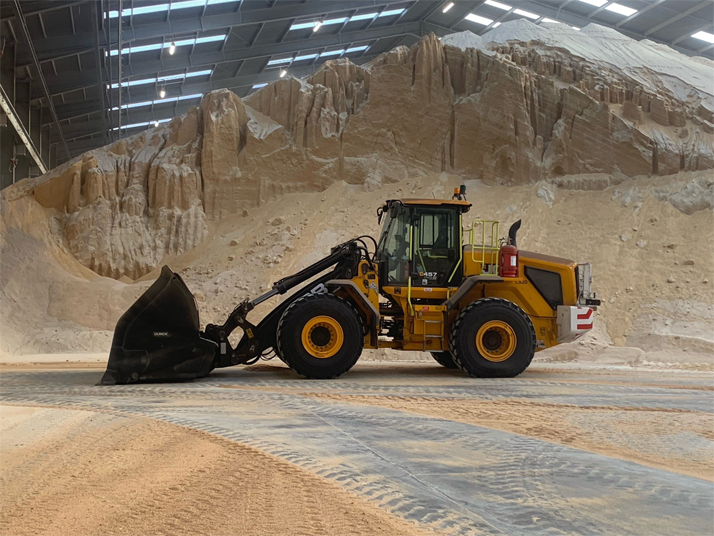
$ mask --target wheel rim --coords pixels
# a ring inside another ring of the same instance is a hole
[[[327,316],[318,316],[309,320],[305,325],[302,331],[302,342],[305,349],[310,355],[316,358],[328,358],[333,356],[342,348],[344,340],[344,335],[341,325],[334,318]]]
[[[508,323],[498,320],[493,320],[484,324],[478,331],[476,338],[476,344],[479,354],[487,360],[493,362],[501,362],[506,360],[514,354],[516,347],[517,339],[514,331]]]

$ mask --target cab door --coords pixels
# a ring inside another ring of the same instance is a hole
[[[427,287],[446,287],[461,279],[459,271],[461,258],[461,234],[459,212],[453,208],[437,207],[419,207],[414,209],[412,220],[412,286]]]

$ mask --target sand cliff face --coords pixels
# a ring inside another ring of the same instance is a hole
[[[22,181],[9,196],[29,195],[46,208],[55,209],[65,248],[82,264],[102,276],[136,279],[152,270],[166,256],[187,252],[206,238],[209,223],[292,192],[320,191],[339,180],[373,189],[387,183],[440,171],[505,184],[520,184],[584,173],[608,174],[616,180],[645,175],[663,175],[714,168],[714,132],[711,99],[695,88],[677,92],[648,83],[648,79],[587,60],[561,48],[544,45],[542,41],[509,41],[478,48],[459,48],[429,35],[409,49],[400,46],[361,68],[345,60],[330,61],[308,79],[283,78],[242,100],[227,90],[213,91],[198,107],[164,125],[91,152],[33,181]]]

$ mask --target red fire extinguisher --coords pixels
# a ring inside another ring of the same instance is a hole
[[[500,247],[499,268],[499,276],[504,277],[515,278],[519,276],[518,257],[518,250],[516,246],[511,244],[507,244]]]

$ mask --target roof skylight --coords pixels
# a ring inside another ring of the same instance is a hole
[[[290,31],[311,28],[313,28],[321,22],[321,26],[336,24],[341,24],[346,22],[350,22],[373,19],[379,17],[388,17],[398,15],[404,12],[405,8],[386,11],[379,13],[377,12],[355,15],[349,18],[345,17],[341,18],[329,19],[322,21],[317,20],[313,21],[295,23],[290,27]]]
[[[128,109],[167,103],[173,102],[177,102],[183,100],[197,99],[203,97],[202,93],[195,94],[175,97],[166,98],[148,101],[144,101],[135,103],[128,103],[121,106],[122,109]],[[115,111],[119,109],[118,107],[113,107],[112,110]]]
[[[494,0],[485,0],[485,4],[505,11],[509,11],[514,8],[513,7],[509,5],[498,2]]]
[[[122,55],[127,54],[149,51],[154,50],[159,50],[163,48],[169,48],[172,44],[178,47],[225,40],[227,34],[219,35],[181,40],[170,42],[159,43],[122,48]],[[110,53],[111,56],[118,56],[118,49],[113,49]]]
[[[220,4],[237,2],[239,0],[183,0],[185,1],[174,2],[170,4],[167,3],[141,7],[122,9],[122,15],[123,17],[162,12],[167,12],[170,6],[171,11],[197,7],[201,7]],[[109,12],[109,18],[118,18],[119,14],[117,9]]]
[[[492,19],[488,19],[488,18],[477,15],[473,13],[469,13],[471,14],[466,15],[465,19],[482,25],[487,26],[494,22]]]
[[[714,34],[707,32],[703,31],[699,31],[691,36],[693,38],[714,44]]]
[[[164,123],[172,120],[174,118],[167,118],[163,119],[144,122],[130,124],[121,126],[121,130],[135,128],[147,126],[152,124],[156,125],[158,123]],[[115,127],[111,130],[119,130],[119,127]]]
[[[180,80],[184,80],[187,78],[211,75],[213,71],[211,70],[204,70],[202,71],[191,72],[184,74],[172,75],[129,81],[122,83],[122,87],[159,83],[169,81]],[[110,86],[114,89],[119,87],[118,83],[114,83]]]
[[[540,16],[534,13],[520,9],[516,9],[515,8],[514,13],[525,17],[531,19],[535,20],[541,17]]]

